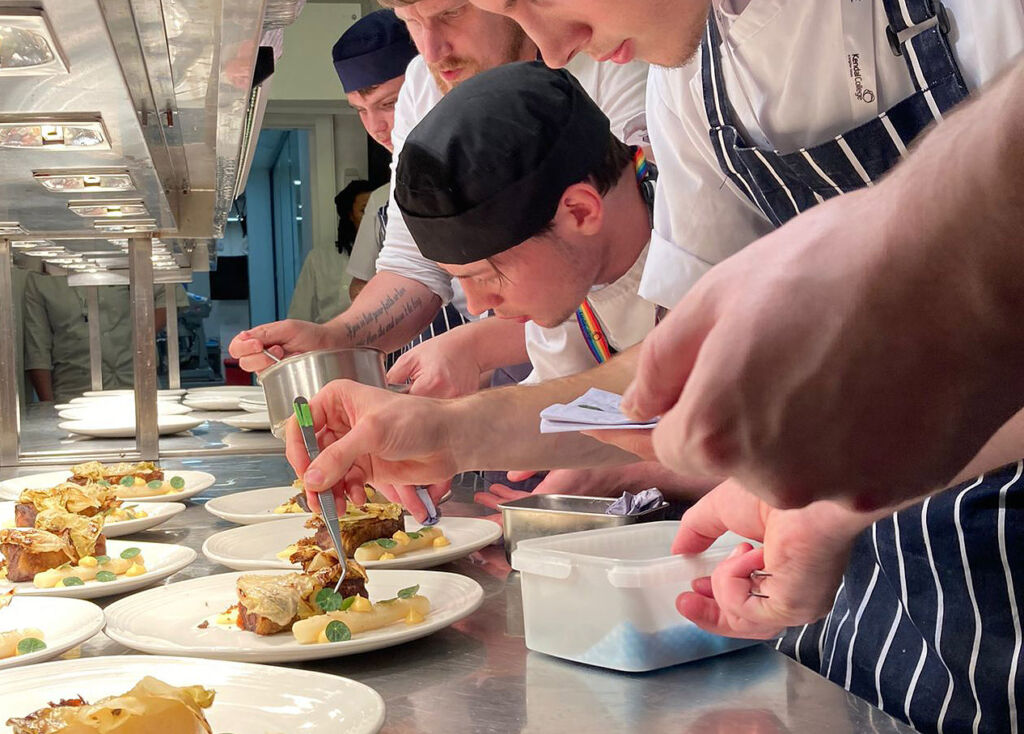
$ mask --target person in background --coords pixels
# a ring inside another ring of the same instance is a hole
[[[88,311],[85,288],[69,286],[66,277],[30,272],[25,286],[23,312],[24,336],[24,368],[40,401],[62,403],[80,395],[91,388]],[[132,321],[129,286],[98,286],[103,389],[131,388],[134,382]],[[155,326],[157,333],[166,326],[166,311],[164,307],[164,285],[154,286]],[[177,307],[186,308],[189,304],[184,289],[175,285]]]
[[[323,326],[289,320],[258,326],[237,335],[229,349],[246,371],[261,371],[272,362],[261,352],[265,347],[278,357],[316,349],[352,346],[373,346],[388,352],[403,347],[429,327],[433,335],[465,322],[462,301],[450,276],[419,253],[391,197],[385,243],[377,262],[377,272],[348,311]],[[421,0],[414,3],[394,3],[397,15],[404,21],[421,55],[410,63],[399,98],[392,137],[398,153],[406,135],[452,87],[482,71],[512,61],[536,59],[537,49],[516,24],[501,16],[479,10],[464,0]],[[611,121],[613,131],[622,140],[641,136],[647,65],[639,63],[618,66],[581,57],[568,67]],[[516,353],[500,362],[504,365],[519,364]],[[522,324],[505,323],[500,326],[521,332]]]
[[[582,371],[641,341],[655,327],[656,307],[636,294],[649,243],[656,171],[639,148],[625,145],[611,133],[608,120],[568,71],[552,71],[539,62],[518,62],[482,72],[450,92],[409,134],[397,165],[395,199],[422,255],[437,263],[462,285],[472,315],[490,311],[496,319],[526,324],[522,347],[533,367],[528,385]],[[572,487],[565,487],[567,477],[549,476],[536,491],[609,495],[656,486],[676,498],[692,499],[718,483],[713,480],[685,478],[667,471],[654,461],[572,476]],[[487,319],[460,327],[416,347],[411,353],[443,342],[453,371],[465,371],[467,383],[478,380],[488,353],[495,351]],[[489,506],[522,495],[504,485],[494,485],[477,500]]]
[[[391,138],[398,96],[405,79],[406,67],[416,55],[416,50],[404,23],[391,10],[379,10],[360,19],[345,32],[334,46],[332,52],[335,67],[349,103],[357,112],[367,132],[373,140],[392,153],[394,148]],[[348,262],[347,273],[350,277],[349,294],[352,302],[376,272],[376,261],[384,240],[386,224],[386,210],[390,194],[390,181],[371,192],[367,206],[367,215],[358,229]]]
[[[322,323],[335,317],[347,307],[348,301],[343,284],[347,264],[357,230],[363,218],[372,187],[367,180],[358,179],[350,182],[334,197],[338,217],[337,238],[334,247],[313,247],[306,257],[296,282],[288,312],[288,318],[318,323]]]
[[[335,199],[339,220],[336,248],[314,247],[302,269],[287,317],[315,323],[326,323],[346,309],[375,271],[375,262],[383,236],[380,211],[386,204],[389,193],[388,184],[374,189],[366,181],[353,181]],[[415,48],[403,23],[390,10],[378,10],[356,21],[341,36],[332,48],[332,61],[348,102],[357,112],[366,131],[374,141],[390,151],[395,105],[404,80],[406,67],[416,54]],[[345,298],[344,283],[346,276],[352,278]]]

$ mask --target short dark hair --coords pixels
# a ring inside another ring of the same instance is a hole
[[[355,224],[351,221],[351,214],[357,196],[364,193],[370,193],[375,189],[368,180],[357,179],[352,181],[335,196],[336,211],[339,217],[336,246],[340,253],[351,253],[357,231]]]
[[[633,164],[636,149],[620,141],[614,134],[610,134],[605,153],[599,164],[586,177],[574,183],[588,182],[592,184],[603,198],[618,182],[625,168]],[[554,227],[554,220],[551,220],[528,239],[544,235],[552,231]]]

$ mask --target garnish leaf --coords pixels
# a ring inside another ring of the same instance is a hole
[[[414,531],[410,531],[406,533],[409,538],[413,540],[417,540],[422,537],[422,533]]]
[[[171,487],[177,490],[182,490],[185,486],[185,479],[179,476],[174,476],[170,479],[169,483]]]
[[[111,561],[110,557],[106,555],[100,555],[102,556],[97,556],[96,559],[99,564],[103,564],[108,563]]]
[[[351,632],[348,626],[342,622],[335,620],[329,623],[325,630],[325,635],[330,642],[343,642],[351,639]]]
[[[113,572],[108,571],[104,570],[105,571],[99,571],[96,576],[96,580],[99,582],[104,582],[104,583],[116,581],[117,577]]]
[[[141,552],[140,548],[134,547],[129,548],[121,552],[120,557],[123,559],[128,560],[137,557]]]
[[[388,538],[379,538],[376,542],[379,546],[385,549],[389,550],[394,548],[399,544],[395,540]]]
[[[84,586],[84,582],[81,578],[74,576],[63,578],[62,582],[63,586],[67,587],[78,586]]]
[[[397,592],[397,597],[401,599],[409,599],[413,597],[418,593],[420,587],[418,584],[413,586],[402,589]]]
[[[46,649],[46,645],[44,641],[40,639],[32,637],[21,639],[17,646],[17,655],[24,655],[40,651]]]
[[[130,476],[124,476],[119,480],[119,484],[123,486],[134,486],[134,477]]]
[[[330,589],[322,589],[315,595],[315,601],[318,607],[324,612],[328,612],[341,610],[345,600],[341,595]]]
[[[340,607],[338,611],[345,611],[349,609],[353,604],[358,596],[353,595],[348,597],[344,598]]]
[[[158,489],[162,488],[163,484],[162,480],[152,480],[147,483],[147,487],[153,489]]]

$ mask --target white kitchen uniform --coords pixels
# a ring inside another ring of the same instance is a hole
[[[845,31],[858,38],[856,23],[844,22],[843,10],[847,3],[817,0],[715,0],[723,41],[720,56],[725,88],[739,127],[752,145],[788,152],[816,145],[867,121],[915,92],[905,60],[892,54],[885,31],[888,22],[880,0],[873,0],[871,42],[866,33],[859,34],[861,58],[874,54],[874,81],[865,73],[864,85],[873,85],[872,105],[853,97]],[[693,61],[677,69],[652,68],[648,87],[647,118],[652,145],[661,175],[655,213],[655,229],[640,292],[655,303],[671,308],[707,270],[775,227],[722,170],[710,136],[698,53]],[[950,42],[967,86],[972,90],[991,79],[1024,49],[1024,2],[1020,0],[945,0],[944,5],[951,23]]]
[[[610,120],[612,132],[624,138],[626,129],[632,130],[643,116],[646,81],[648,66],[637,62],[622,66],[609,63],[598,63],[580,53],[567,67]],[[395,199],[390,196],[387,231],[384,244],[377,261],[377,270],[394,272],[422,283],[441,298],[443,303],[453,302],[466,314],[465,298],[456,282],[439,266],[421,255],[404,221]],[[394,185],[397,162],[408,133],[443,97],[421,56],[417,56],[408,67],[397,105],[392,139],[395,149],[392,161],[392,190]]]
[[[386,210],[390,195],[390,182],[379,187],[372,192],[367,203],[364,216],[357,232],[350,255],[346,272],[351,279],[370,280],[376,272],[376,261],[383,243],[386,220]]]
[[[588,295],[588,300],[600,323],[607,341],[617,353],[641,342],[656,324],[656,306],[637,295],[649,248],[645,247],[635,263],[622,277],[610,284],[595,287]],[[533,369],[523,384],[534,384],[541,381],[578,373],[594,367],[597,363],[581,332],[580,325],[575,315],[553,329],[542,327],[531,321],[525,325],[526,346]]]
[[[339,252],[333,243],[328,245],[314,246],[305,259],[294,288],[287,314],[288,318],[296,319],[323,324],[347,309],[350,304],[348,289],[350,278],[346,277],[346,270],[349,260],[348,254]]]

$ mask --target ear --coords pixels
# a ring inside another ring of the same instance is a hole
[[[555,218],[556,227],[561,235],[573,234],[592,237],[601,231],[604,217],[604,200],[600,193],[589,183],[581,182],[570,186],[563,192]]]

